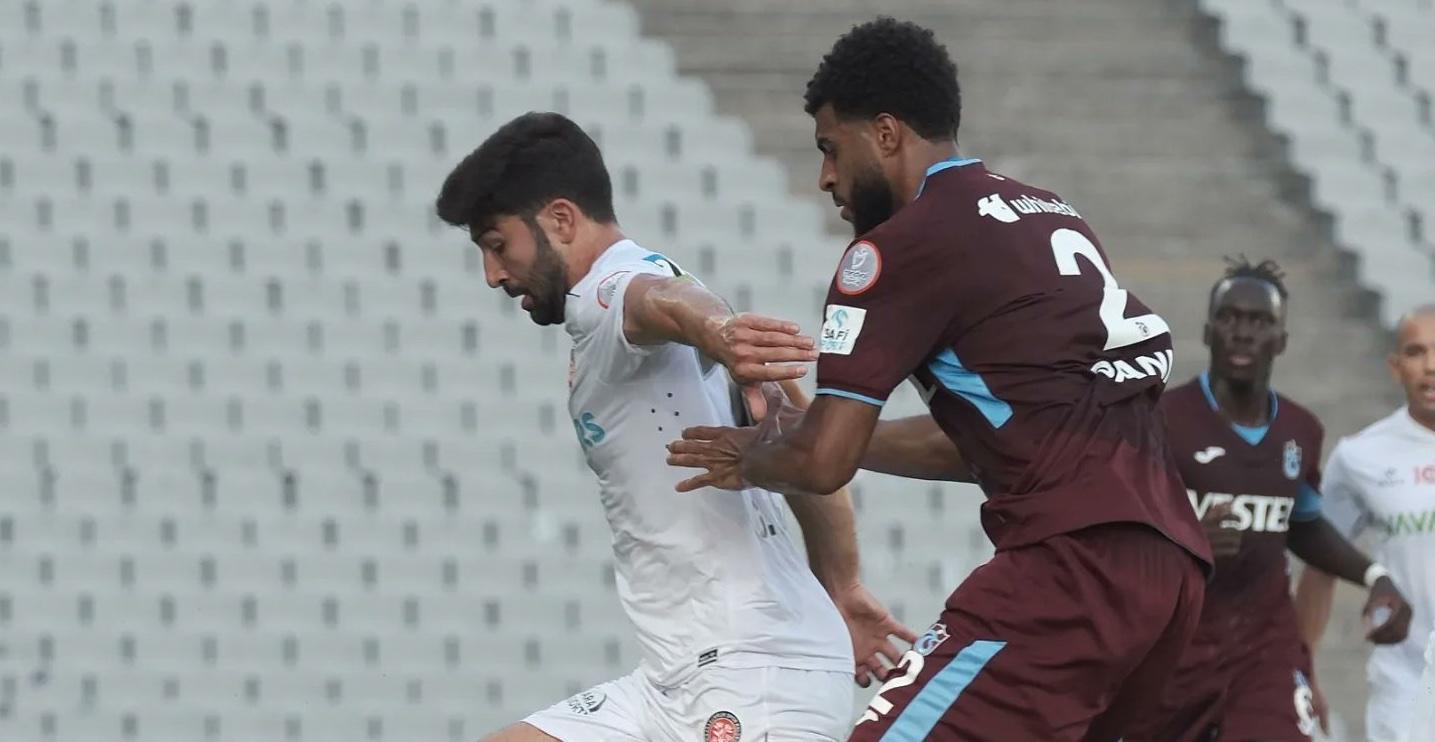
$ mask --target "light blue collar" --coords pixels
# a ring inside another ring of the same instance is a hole
[[[1252,445],[1257,445],[1264,437],[1270,426],[1276,419],[1278,412],[1278,397],[1274,390],[1270,390],[1270,416],[1266,425],[1260,426],[1247,426],[1230,423],[1235,432]],[[1219,414],[1220,408],[1215,398],[1210,384],[1208,372],[1202,372],[1198,378],[1204,395],[1211,409]]]
[[[933,164],[927,169],[922,182],[919,186],[917,194],[919,198],[925,187],[927,180],[932,176],[942,171],[952,168],[965,166],[982,162],[979,158],[972,158],[960,159],[953,157]]]

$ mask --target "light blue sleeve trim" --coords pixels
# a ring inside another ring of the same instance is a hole
[[[855,400],[876,406],[880,408],[885,406],[885,401],[848,391],[838,389],[824,388],[817,389],[816,395],[827,395],[841,397]]]
[[[1322,505],[1320,493],[1308,484],[1302,483],[1290,516],[1291,521],[1301,522],[1314,521],[1322,516]]]

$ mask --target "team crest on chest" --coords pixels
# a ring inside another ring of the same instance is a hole
[[[1283,472],[1288,479],[1297,479],[1300,475],[1302,459],[1302,449],[1294,440],[1290,440],[1285,443],[1283,459]]]
[[[706,723],[704,731],[704,742],[738,742],[741,737],[741,723],[735,715],[726,711],[719,711],[711,716]]]

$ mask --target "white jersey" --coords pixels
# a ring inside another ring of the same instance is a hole
[[[760,488],[737,492],[704,489],[685,494],[674,491],[677,482],[697,472],[667,465],[665,445],[691,425],[734,426],[737,395],[726,370],[683,344],[633,346],[623,331],[624,295],[633,276],[646,273],[670,277],[684,275],[675,264],[627,239],[610,246],[570,292],[566,304],[566,329],[573,339],[569,407],[576,433],[600,484],[601,500],[613,533],[618,595],[635,626],[643,654],[641,670],[658,686],[674,686],[709,664],[738,668],[771,667],[852,672],[851,639],[835,606],[811,572],[788,531],[785,501]]]
[[[1374,647],[1368,669],[1371,692],[1371,713],[1367,724],[1371,740],[1398,739],[1405,729],[1405,719],[1390,717],[1413,711],[1410,702],[1425,666],[1426,641],[1435,629],[1435,432],[1417,422],[1403,408],[1354,435],[1341,440],[1331,454],[1322,483],[1325,516],[1351,538],[1368,528],[1376,535],[1373,558],[1388,568],[1394,581],[1414,610],[1408,638],[1402,644]],[[1380,729],[1390,730],[1387,737]]]

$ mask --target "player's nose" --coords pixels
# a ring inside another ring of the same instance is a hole
[[[487,284],[492,288],[498,288],[506,281],[510,278],[499,262],[497,258],[487,251],[483,252],[483,265]]]
[[[828,162],[824,162],[819,172],[818,185],[820,190],[824,192],[834,192],[837,180],[835,170]]]

